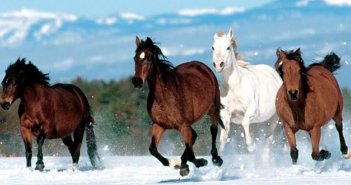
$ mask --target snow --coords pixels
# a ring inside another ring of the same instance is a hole
[[[70,14],[58,13],[54,13],[39,11],[24,8],[16,11],[4,12],[0,13],[0,40],[1,38],[0,44],[3,45],[11,44],[9,45],[17,44],[23,41],[26,37],[31,27],[37,23],[44,20],[52,21],[42,25],[40,29],[34,34],[36,39],[40,40],[42,36],[44,36],[55,32],[62,27],[63,22],[73,22],[77,20],[77,16]]]
[[[40,172],[33,170],[37,158],[33,156],[32,163],[33,165],[31,169],[25,167],[25,157],[0,157],[0,181],[1,185],[19,184],[27,185],[36,184],[83,184],[87,185],[106,184],[171,184],[203,184],[207,185],[226,184],[262,185],[260,184],[278,185],[325,184],[332,185],[345,185],[350,183],[351,177],[351,160],[344,159],[341,154],[339,140],[337,132],[333,123],[323,126],[320,145],[321,149],[326,149],[331,152],[331,158],[321,162],[314,161],[311,157],[311,145],[309,136],[306,132],[300,131],[296,134],[299,153],[297,165],[292,165],[290,155],[289,147],[282,138],[283,134],[280,129],[275,135],[274,143],[269,152],[269,158],[264,157],[264,140],[260,128],[258,131],[260,136],[254,136],[261,139],[257,139],[257,150],[252,153],[240,151],[240,148],[246,148],[245,143],[240,143],[240,141],[245,142],[238,131],[238,138],[231,138],[226,150],[221,155],[224,161],[222,167],[217,167],[212,164],[210,156],[196,156],[206,158],[210,164],[201,168],[197,168],[191,163],[189,163],[190,173],[187,177],[181,177],[178,170],[163,166],[160,162],[151,155],[143,156],[121,156],[111,155],[110,148],[118,146],[109,146],[103,143],[98,143],[100,155],[106,168],[99,170],[93,170],[84,150],[81,151],[82,155],[80,159],[79,166],[75,168],[72,165],[70,157],[58,156],[44,156],[45,167],[44,172]],[[167,158],[179,160],[180,156],[174,156],[173,153],[179,153],[181,149],[171,147],[166,143],[161,142],[160,149],[160,153],[168,153]],[[345,118],[344,127],[344,133],[346,142],[350,150],[351,142],[351,123],[349,118]],[[37,155],[35,149],[33,155]],[[203,134],[198,137],[204,137]]]
[[[196,168],[191,164],[189,165],[191,171],[189,175],[185,177],[181,177],[178,170],[163,166],[155,159],[151,156],[114,156],[102,157],[106,168],[102,170],[92,170],[89,161],[87,157],[81,157],[80,164],[77,171],[72,167],[70,157],[52,157],[44,156],[44,161],[46,166],[44,172],[40,172],[25,167],[25,157],[0,157],[0,177],[2,185],[13,184],[92,184],[177,184],[181,183],[192,184],[243,184],[247,185],[252,184],[256,185],[261,184],[285,184],[289,185],[304,184],[349,184],[351,176],[351,163],[343,159],[332,159],[328,162],[315,162],[302,156],[301,164],[294,166],[290,164],[290,159],[287,152],[279,159],[275,159],[267,163],[260,162],[258,155],[252,154],[237,154],[227,155],[223,156],[225,164],[221,167],[216,167],[211,164],[202,168]],[[206,159],[210,161],[210,157],[205,156]],[[34,165],[36,158],[33,158]]]
[[[225,15],[229,15],[237,13],[241,13],[245,11],[245,9],[241,7],[228,7],[221,9],[221,10],[213,8],[201,9],[186,9],[178,11],[179,15],[191,17],[204,15],[213,14]]]

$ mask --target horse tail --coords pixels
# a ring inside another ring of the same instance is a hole
[[[333,52],[329,53],[331,54],[326,55],[322,62],[320,62],[321,64],[331,72],[333,72],[337,70],[341,67],[340,62],[340,57]]]
[[[98,154],[97,149],[95,134],[94,135],[93,126],[95,125],[91,124],[87,124],[85,128],[86,130],[86,134],[87,150],[90,161],[94,169],[102,169],[103,167],[102,161],[101,160]]]
[[[90,106],[87,98],[82,91],[78,88],[78,93],[80,94],[83,101],[84,105],[87,109],[85,116],[86,123],[85,128],[86,132],[87,152],[91,163],[94,169],[103,169],[103,165],[97,150],[96,140],[93,128],[95,124],[95,121],[92,115],[91,107]]]

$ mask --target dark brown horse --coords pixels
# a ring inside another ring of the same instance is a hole
[[[304,65],[300,49],[293,51],[284,51],[277,49],[277,60],[275,65],[283,80],[283,84],[277,94],[276,103],[277,112],[283,123],[285,133],[290,146],[290,153],[293,164],[297,164],[298,154],[298,150],[296,147],[296,142],[295,133],[300,129],[308,132],[311,138],[312,146],[312,153],[311,155],[314,160],[321,161],[325,159],[329,159],[331,155],[329,151],[325,150],[319,150],[319,146],[321,134],[321,127],[333,118],[339,135],[341,152],[345,158],[349,158],[351,154],[348,150],[343,134],[342,112],[343,108],[343,98],[337,81],[332,73],[340,67],[340,59],[336,54],[332,53],[326,56],[322,62],[311,64],[307,69]]]
[[[221,166],[223,161],[218,154],[216,146],[216,140],[218,128],[218,122],[223,127],[219,114],[220,108],[220,94],[217,80],[211,69],[201,62],[195,61],[182,64],[174,68],[171,63],[166,60],[161,50],[149,37],[144,41],[136,37],[136,45],[137,47],[134,58],[135,64],[135,73],[132,82],[136,88],[141,88],[146,80],[149,88],[147,104],[148,113],[152,121],[152,138],[149,150],[151,154],[157,158],[164,166],[174,166],[174,161],[166,159],[158,152],[157,147],[163,134],[166,129],[175,129],[179,131],[185,143],[185,151],[181,157],[180,174],[184,176],[189,174],[189,169],[186,161],[193,162],[197,168],[207,165],[206,159],[196,159],[193,150],[193,145],[196,141],[197,135],[191,126],[192,124],[201,119],[204,115],[208,114],[211,122],[212,148],[211,152],[213,165]]]
[[[3,90],[0,101],[2,108],[8,110],[13,102],[17,99],[21,99],[18,112],[20,120],[20,131],[24,142],[27,167],[31,167],[32,149],[32,135],[37,136],[38,152],[37,157],[38,157],[35,169],[42,171],[44,167],[42,148],[45,139],[62,138],[63,143],[67,146],[72,157],[74,165],[77,165],[80,155],[80,150],[84,132],[86,129],[86,134],[88,153],[91,162],[94,168],[101,168],[102,166],[100,159],[97,153],[94,133],[93,128],[94,121],[91,115],[90,107],[87,98],[79,88],[71,84],[58,84],[51,86],[49,84],[49,78],[47,74],[43,74],[36,66],[31,63],[26,63],[25,59],[19,59],[13,64],[9,65],[2,83]],[[74,139],[72,141],[71,133]]]

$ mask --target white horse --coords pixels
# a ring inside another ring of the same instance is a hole
[[[244,61],[237,52],[236,41],[231,28],[230,28],[228,33],[219,32],[214,35],[213,54],[213,62],[216,72],[221,73],[223,89],[221,93],[221,102],[224,107],[221,111],[221,115],[225,128],[221,130],[220,139],[220,150],[222,152],[228,140],[228,135],[230,131],[230,123],[233,122],[243,126],[248,151],[253,152],[256,147],[250,132],[250,123],[264,123],[269,126],[265,134],[266,138],[265,148],[267,151],[273,140],[273,133],[278,123],[279,119],[276,113],[275,101],[276,95],[282,83],[281,79],[277,72],[270,66],[261,64],[257,65],[252,65]]]

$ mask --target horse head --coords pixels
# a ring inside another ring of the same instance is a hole
[[[281,76],[283,80],[283,84],[284,84],[287,90],[287,94],[290,99],[290,100],[295,101],[299,98],[300,93],[303,89],[303,84],[305,73],[305,69],[301,55],[301,52],[299,48],[295,51],[284,51],[280,49],[278,49],[276,53],[277,57],[277,60],[275,64],[275,67]]]
[[[136,43],[137,49],[136,49],[134,58],[135,64],[135,73],[133,79],[132,77],[132,82],[135,88],[140,88],[142,87],[144,82],[147,78],[151,68],[152,62],[152,53],[150,49],[150,48],[153,44],[153,42],[149,37],[144,41],[139,39],[139,37],[136,37]]]
[[[0,103],[3,109],[8,110],[14,101],[21,96],[21,93],[23,93],[23,87],[28,83],[32,83],[36,82],[48,85],[48,81],[49,79],[47,75],[40,72],[37,67],[30,62],[27,64],[24,58],[22,59],[19,58],[15,63],[9,65],[5,72],[5,76],[2,82],[2,94],[0,98]]]
[[[215,33],[214,38],[214,42],[212,47],[213,53],[213,65],[216,71],[221,73],[223,69],[227,66],[229,62],[232,62],[232,60],[236,60],[235,55],[235,53],[231,53],[235,51],[237,46],[236,45],[235,37],[234,37],[232,29],[230,28],[227,34],[220,32]],[[229,58],[232,57],[232,59]]]
[[[132,82],[135,88],[141,88],[146,80],[150,79],[151,77],[154,73],[154,68],[156,65],[160,65],[165,67],[166,68],[173,68],[172,64],[165,60],[166,58],[159,47],[148,37],[145,41],[139,39],[139,37],[136,37],[136,43],[137,49],[136,49],[134,58],[135,64],[135,73],[133,79],[132,77]]]

